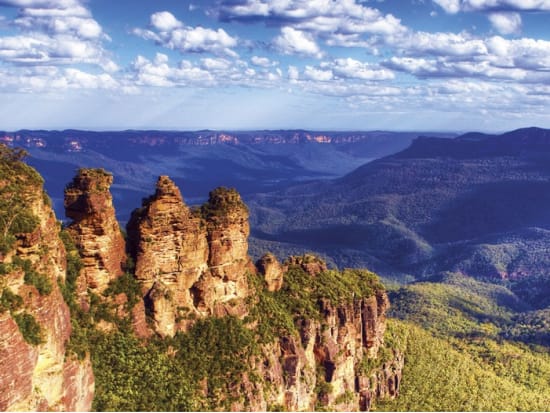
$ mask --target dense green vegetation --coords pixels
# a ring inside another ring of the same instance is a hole
[[[377,407],[382,410],[397,411],[409,410],[442,411],[496,411],[535,411],[546,410],[550,404],[550,353],[548,347],[536,346],[529,340],[527,318],[544,329],[540,313],[521,313],[525,308],[523,303],[506,288],[492,284],[480,282],[458,274],[447,274],[431,282],[422,282],[399,288],[390,294],[393,315],[405,321],[390,320],[391,329],[398,329],[405,342],[405,366],[400,396],[395,401],[384,403]],[[517,330],[521,319],[522,334],[511,334]]]
[[[0,299],[0,314],[6,311],[14,312],[20,308],[23,304],[23,299],[18,295],[13,293],[10,288],[4,288],[1,294]]]
[[[550,358],[547,353],[535,353],[524,347],[511,344],[499,344],[492,340],[483,340],[472,342],[445,339],[436,337],[431,333],[412,324],[393,320],[389,322],[406,334],[406,362],[403,374],[401,392],[398,398],[391,402],[379,403],[376,410],[398,411],[545,411],[550,404],[549,376]]]
[[[18,326],[21,333],[23,337],[29,344],[36,345],[41,344],[43,340],[41,328],[36,320],[33,315],[25,312],[21,313],[12,314],[13,317]]]
[[[263,285],[264,281],[255,276],[249,277],[250,282],[254,287],[257,293],[252,295],[249,305],[252,303],[249,320],[258,322],[258,332],[263,342],[269,342],[278,337],[296,332],[295,322],[302,318],[320,319],[320,301],[325,298],[335,304],[346,302],[352,302],[355,298],[372,296],[375,292],[385,290],[378,277],[369,271],[349,269],[342,271],[331,270],[322,272],[313,278],[298,266],[291,266],[285,274],[283,288],[278,292],[268,292]]]
[[[230,317],[199,319],[187,333],[177,333],[174,338],[152,338],[145,342],[135,337],[127,320],[119,320],[113,313],[113,309],[97,298],[92,299],[90,317],[96,321],[103,319],[114,323],[116,329],[111,332],[100,332],[91,324],[86,325],[81,324],[78,331],[86,331],[84,336],[89,344],[96,380],[96,396],[94,402],[94,410],[169,410],[173,411],[194,410],[229,410],[234,401],[246,407],[246,398],[243,393],[243,379],[262,387],[260,380],[251,370],[252,360],[262,352],[262,345],[278,339],[283,335],[297,334],[294,320],[304,317],[319,317],[319,300],[325,298],[339,302],[351,301],[356,297],[371,295],[382,287],[377,277],[368,271],[348,270],[342,272],[328,271],[315,277],[310,276],[298,267],[293,267],[285,276],[285,287],[280,291],[273,293],[267,291],[263,279],[255,275],[249,275],[250,286],[254,291],[249,301],[250,315],[243,320]],[[127,280],[114,282],[109,288],[109,294],[124,290]],[[319,392],[327,390],[320,385]]]
[[[201,206],[200,211],[201,216],[206,220],[211,220],[216,217],[225,215],[229,211],[242,211],[248,214],[248,208],[241,199],[240,195],[235,188],[218,187],[209,193],[209,200]]]
[[[49,295],[51,292],[53,287],[47,275],[37,272],[33,267],[31,261],[22,259],[17,256],[15,256],[13,260],[13,265],[21,268],[24,272],[24,280],[25,284],[32,285],[37,289],[40,295]]]
[[[244,400],[239,387],[245,374],[253,381],[253,376],[249,371],[249,360],[260,351],[255,335],[242,321],[232,317],[200,319],[186,334],[179,333],[173,338],[153,338],[145,342],[136,338],[131,330],[119,323],[119,328],[113,332],[107,333],[91,328],[87,331],[96,383],[96,395],[94,401],[94,409],[100,411],[112,410],[119,411],[148,411],[229,410],[231,402]]]
[[[12,149],[0,143],[0,254],[6,254],[13,246],[18,234],[33,232],[38,224],[38,220],[29,209],[29,197],[28,195],[29,187],[34,186],[42,185],[43,181],[39,174],[32,168],[27,165],[22,161],[28,153],[21,149]]]
[[[199,404],[194,402],[194,389],[188,378],[185,366],[181,364],[172,356],[167,355],[164,349],[160,344],[152,342],[145,345],[130,334],[118,332],[108,333],[96,332],[91,338],[92,360],[96,384],[96,388],[93,409],[97,411],[180,411],[199,410]]]

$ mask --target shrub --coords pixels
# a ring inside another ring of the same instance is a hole
[[[9,288],[5,288],[2,293],[0,300],[0,313],[7,310],[11,312],[18,310],[23,304],[22,298],[18,295],[13,293]]]
[[[38,345],[43,343],[42,332],[40,326],[36,320],[31,314],[27,313],[14,314],[13,317],[18,326],[21,333],[23,337],[29,344],[34,345]]]

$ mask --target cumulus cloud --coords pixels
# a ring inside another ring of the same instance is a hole
[[[395,77],[393,73],[387,69],[378,67],[373,65],[350,58],[340,58],[342,59],[337,59],[330,65],[334,74],[339,78],[348,79],[373,80],[387,80],[392,79]]]
[[[326,81],[333,79],[333,74],[332,70],[324,70],[320,69],[310,66],[306,66],[304,71],[304,75],[306,79],[323,82]]]
[[[405,36],[388,39],[389,44],[406,54],[413,55],[420,54],[424,55],[426,54],[442,56],[451,56],[458,57],[463,56],[468,57],[487,53],[487,48],[483,39],[476,38],[466,33],[461,33],[457,34],[453,33],[439,32],[433,33],[432,32],[410,32]]]
[[[251,63],[256,66],[266,68],[273,67],[278,65],[278,62],[270,60],[269,58],[265,57],[253,56],[251,59]]]
[[[445,10],[445,12],[455,14],[453,13],[458,13],[461,9],[461,1],[459,0],[433,0],[434,4],[435,3]]]
[[[67,65],[85,63],[100,66],[104,71],[113,72],[118,70],[118,66],[111,59],[102,42],[109,40],[98,22],[92,16],[90,12],[80,0],[0,0],[0,5],[7,7],[14,7],[18,8],[16,17],[5,21],[9,25],[18,30],[19,34],[0,37],[0,60],[15,65]]]
[[[476,78],[506,80],[529,83],[546,82],[550,81],[550,41],[530,39],[526,38],[509,40],[499,36],[493,36],[486,39],[477,39],[481,42],[480,47],[459,47],[458,50],[469,50],[471,53],[452,54],[443,54],[439,51],[444,49],[445,43],[440,43],[434,54],[432,48],[423,48],[420,43],[416,49],[407,51],[408,56],[394,56],[381,64],[393,70],[409,73],[420,78],[452,77],[459,78],[465,77]],[[443,36],[439,39],[447,39],[447,36]]]
[[[550,0],[433,0],[433,2],[440,6],[448,13],[457,13],[460,11],[550,11]]]
[[[453,14],[460,12],[483,12],[488,13],[488,19],[495,30],[504,35],[513,34],[518,34],[521,30],[522,22],[521,15],[517,12],[531,12],[550,11],[550,0],[432,0],[448,13]]]
[[[185,86],[191,84],[208,86],[215,83],[214,77],[206,70],[194,65],[190,62],[185,60],[180,62],[179,66],[170,66],[168,56],[158,52],[154,59],[150,60],[142,56],[138,56],[133,63],[134,74],[136,83],[141,86],[165,87],[176,86]]]
[[[62,92],[68,90],[94,89],[98,90],[118,90],[121,86],[120,82],[107,73],[97,74],[90,73],[74,68],[61,68],[53,66],[30,66],[0,70],[0,90],[11,92],[20,92],[35,93],[55,91]]]
[[[245,61],[218,57],[214,58],[209,57],[203,58],[196,62],[182,60],[176,65],[171,65],[167,55],[158,52],[153,60],[151,60],[139,55],[132,64],[130,81],[140,86],[163,87],[171,87],[188,86],[204,88],[219,86],[234,85],[248,87],[273,87],[282,77],[282,72],[278,70],[272,71],[266,70],[258,71],[248,66]]]
[[[158,44],[169,49],[178,51],[182,53],[212,53],[218,55],[225,55],[233,57],[238,57],[237,53],[231,49],[238,45],[237,39],[231,36],[222,28],[215,30],[199,26],[195,27],[186,26],[168,11],[154,13],[150,19],[150,29],[135,28],[133,33],[145,39],[154,41]]]
[[[337,43],[341,46],[356,46],[360,35],[369,35],[390,36],[405,31],[405,27],[401,23],[399,19],[390,14],[383,15],[379,10],[366,6],[355,0],[341,0],[337,1],[317,0],[243,0],[237,2],[233,0],[222,0],[220,5],[219,16],[221,20],[228,21],[264,22],[271,26],[278,26],[312,34],[328,42]]]
[[[303,31],[297,30],[291,27],[283,27],[279,36],[273,40],[274,47],[283,54],[293,54],[304,55],[319,58],[323,57],[323,53],[311,34]]]
[[[489,20],[494,28],[501,34],[515,34],[521,32],[522,21],[521,17],[519,13],[511,12],[497,12],[489,14]]]

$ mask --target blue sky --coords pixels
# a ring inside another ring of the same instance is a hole
[[[0,129],[39,128],[86,128],[95,130],[137,128],[184,129],[242,129],[270,128],[498,131],[532,125],[550,128],[550,0],[130,0],[0,0]]]

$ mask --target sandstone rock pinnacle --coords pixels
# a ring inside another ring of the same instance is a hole
[[[283,283],[283,268],[277,259],[272,253],[267,253],[259,259],[256,264],[259,270],[264,276],[268,291],[273,292],[279,291],[282,287]]]
[[[74,179],[65,189],[65,199],[64,203],[67,217],[74,221],[67,228],[80,252],[84,266],[84,272],[88,287],[96,292],[103,292],[107,287],[109,282],[123,273],[123,267],[126,261],[125,248],[125,242],[115,215],[110,189],[113,179],[112,175],[101,169],[80,169]]]

